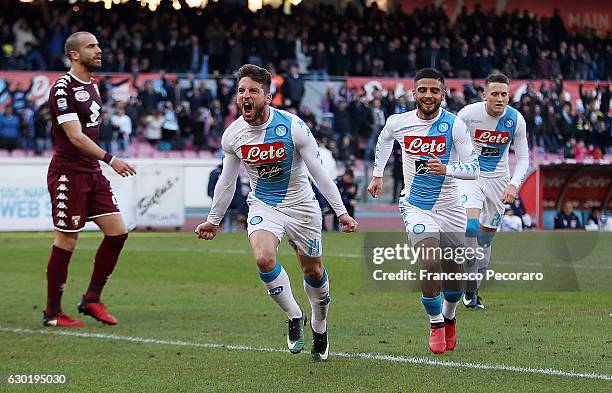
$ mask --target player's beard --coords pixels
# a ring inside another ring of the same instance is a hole
[[[417,99],[416,104],[419,110],[426,116],[430,116],[437,112],[441,105],[441,101],[439,102],[434,101],[433,109],[426,109],[424,104],[420,101],[418,100]]]
[[[99,64],[98,64],[96,59],[94,58],[88,61],[82,61],[81,63],[84,68],[89,72],[92,73],[100,69],[101,67],[101,60]]]
[[[251,102],[252,106],[252,108],[250,112],[250,116],[247,118],[244,112],[244,108],[242,106],[241,110],[243,110],[243,116],[245,120],[248,123],[255,123],[259,124],[260,121],[264,119],[265,113],[265,105],[258,106],[253,102]]]

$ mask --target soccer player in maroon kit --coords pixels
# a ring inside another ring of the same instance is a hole
[[[118,321],[107,312],[105,304],[100,301],[100,295],[117,262],[121,250],[128,235],[128,231],[123,221],[109,182],[102,173],[98,161],[102,160],[123,177],[134,175],[136,171],[129,164],[106,152],[98,146],[100,112],[102,103],[96,83],[91,74],[101,67],[101,50],[95,36],[87,32],[78,32],[69,36],[65,44],[65,53],[71,64],[70,71],[56,81],[50,90],[48,102],[52,116],[53,143],[55,151],[49,167],[47,182],[52,204],[52,215],[55,231],[55,237],[47,268],[47,305],[42,322],[45,326],[78,327],[86,324],[67,315],[61,309],[61,298],[66,282],[69,262],[80,232],[87,221],[94,221],[105,235],[95,255],[94,268],[89,286],[78,306],[78,311],[104,323],[114,325]]]

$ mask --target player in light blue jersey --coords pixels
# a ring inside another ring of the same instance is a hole
[[[479,172],[479,164],[469,134],[463,121],[440,107],[445,95],[444,77],[438,70],[427,68],[416,73],[413,91],[417,109],[409,112],[390,116],[381,132],[377,143],[373,176],[368,191],[375,197],[379,196],[383,184],[382,176],[396,139],[403,150],[403,167],[405,188],[399,202],[400,210],[413,248],[426,248],[430,250],[440,250],[440,246],[455,249],[463,245],[465,239],[466,213],[460,202],[456,179],[477,179]],[[463,283],[460,279],[443,281],[434,277],[427,276],[421,283],[422,291],[422,302],[430,322],[429,348],[433,353],[440,354],[456,348],[456,326],[455,311],[463,293]],[[461,273],[461,266],[453,261],[440,258],[439,253],[431,252],[420,260],[426,273]]]
[[[346,211],[337,188],[325,169],[319,154],[316,140],[304,122],[295,115],[270,107],[272,96],[270,92],[271,74],[263,68],[248,64],[239,69],[237,104],[243,114],[225,130],[222,139],[222,147],[225,154],[223,161],[223,170],[214,191],[212,207],[206,221],[198,226],[195,231],[200,239],[211,240],[215,237],[220,223],[233,197],[241,161],[245,165],[250,181],[251,189],[247,201],[249,206],[248,225],[248,237],[259,271],[260,277],[272,299],[278,304],[288,317],[287,345],[291,353],[300,353],[304,347],[304,327],[307,318],[293,296],[289,279],[285,270],[277,260],[277,249],[285,233],[296,253],[304,274],[304,288],[309,299],[312,313],[311,326],[313,333],[313,342],[311,353],[315,361],[327,360],[329,352],[329,343],[327,335],[327,317],[330,300],[328,275],[322,263],[321,231],[322,227],[322,215],[308,178],[309,172],[335,212],[344,232],[353,232],[358,224]]]
[[[458,116],[466,123],[479,158],[480,166],[480,177],[476,180],[463,180],[459,182],[459,192],[468,217],[466,232],[466,245],[473,249],[479,247],[483,250],[478,253],[478,258],[473,258],[465,264],[466,272],[472,274],[478,272],[484,275],[490,263],[491,251],[491,242],[504,214],[504,205],[513,203],[519,188],[527,173],[529,166],[529,152],[526,133],[526,123],[520,112],[508,105],[509,99],[509,79],[501,73],[493,73],[487,77],[483,94],[485,101],[468,105],[459,111]],[[463,300],[466,307],[474,309],[485,308],[478,293],[480,280],[468,280]],[[513,176],[510,177],[508,158],[510,143],[512,142],[517,160]]]

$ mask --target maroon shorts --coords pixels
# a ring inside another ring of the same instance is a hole
[[[49,170],[47,179],[48,187],[51,198],[54,229],[64,232],[77,232],[83,229],[86,222],[105,215],[120,214],[116,198],[113,193],[109,182],[102,172],[82,172],[75,174],[65,174]]]

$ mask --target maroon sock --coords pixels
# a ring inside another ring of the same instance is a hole
[[[105,236],[96,253],[93,272],[89,286],[85,295],[86,301],[96,302],[100,300],[100,295],[104,286],[115,268],[119,255],[128,236],[126,232],[125,234],[116,236]]]
[[[48,262],[46,274],[47,278],[47,307],[44,313],[48,316],[55,315],[62,311],[61,306],[61,300],[67,278],[69,264],[72,252],[59,248],[54,245]]]

